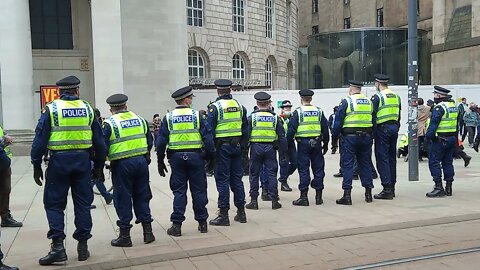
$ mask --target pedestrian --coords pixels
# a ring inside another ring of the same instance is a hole
[[[329,116],[328,123],[328,125],[330,133],[332,132],[333,126],[335,119],[335,115],[338,110],[338,106],[335,106],[333,109],[333,113]],[[332,140],[331,145],[332,145],[331,150],[331,154],[335,154],[338,148],[338,144],[339,142],[338,137],[336,141]]]
[[[424,104],[424,100],[420,97],[417,101],[418,109],[418,142],[420,151],[419,152],[419,160],[421,161],[423,160],[423,156],[427,157],[427,144],[425,140],[425,135],[427,127],[427,121],[429,120],[431,113],[431,107],[427,105]]]
[[[293,174],[297,168],[297,153],[295,143],[293,140],[292,145],[288,145],[288,153],[282,157],[279,161],[280,171],[280,175],[278,180],[281,185],[281,191],[290,192],[292,191],[292,188],[289,186],[288,181],[289,176]],[[283,121],[283,126],[286,134],[288,128],[288,124],[292,115],[292,103],[288,100],[284,100],[281,104],[281,111],[280,116]]]
[[[156,146],[156,138],[158,138],[158,135],[161,124],[161,119],[159,115],[160,114],[154,114],[153,116],[152,125],[153,132],[154,144],[155,148]]]
[[[429,157],[429,169],[435,185],[433,190],[425,195],[428,197],[437,197],[452,196],[452,184],[454,180],[454,171],[453,158],[457,143],[457,126],[459,114],[455,102],[451,99],[450,90],[444,88],[439,86],[434,86],[434,101],[436,105],[433,109],[429,126],[426,134],[426,138],[430,139],[431,143]],[[446,183],[446,189],[443,188],[442,177],[442,169],[443,171],[443,179]]]
[[[15,220],[10,212],[10,204],[11,182],[11,177],[12,171],[10,166],[0,169],[0,212],[1,220],[0,227],[22,227],[23,223]],[[13,138],[6,134],[0,125],[0,145],[10,161],[13,155],[9,147],[13,142]]]
[[[374,199],[379,199],[392,200],[395,196],[395,187],[397,175],[396,160],[396,150],[401,117],[401,100],[399,95],[398,95],[388,87],[389,77],[383,74],[374,74],[377,93],[371,97],[373,108],[373,120],[375,147],[375,152],[376,162],[383,189],[379,194],[374,195]]]
[[[143,240],[146,245],[156,240],[152,230],[152,220],[149,204],[152,197],[151,189],[149,183],[149,172],[148,165],[151,163],[150,152],[153,146],[153,138],[147,121],[133,112],[128,110],[127,105],[128,97],[123,94],[114,94],[105,100],[109,105],[112,116],[105,120],[103,130],[104,138],[108,153],[108,157],[112,173],[112,180],[114,187],[113,195],[115,209],[118,217],[117,226],[119,226],[120,232],[118,238],[112,240],[111,245],[115,247],[131,247],[132,243],[130,233],[132,226],[130,223],[133,218],[132,209],[132,205],[136,218],[135,224],[141,223],[143,230]]]
[[[283,206],[279,203],[277,175],[278,170],[277,149],[282,160],[287,151],[285,132],[283,125],[283,121],[271,110],[271,96],[265,92],[257,92],[254,96],[257,102],[258,110],[253,113],[248,119],[250,150],[250,171],[249,175],[250,187],[250,193],[251,201],[245,207],[248,209],[258,210],[259,180],[261,176],[262,167],[267,178],[262,188],[268,191],[268,195],[272,203],[272,209],[275,210]]]
[[[229,226],[230,224],[228,212],[230,207],[230,188],[234,195],[234,204],[237,208],[237,214],[234,218],[235,222],[246,223],[247,221],[245,210],[245,192],[242,180],[243,175],[242,160],[242,153],[248,152],[248,125],[245,107],[235,100],[231,94],[232,81],[224,79],[220,79],[215,81],[218,97],[210,107],[207,121],[214,131],[214,138],[216,147],[215,178],[218,194],[219,192],[218,203],[219,212],[217,217],[209,222],[210,225],[217,226]]]
[[[168,145],[167,154],[171,169],[170,186],[174,196],[173,205],[173,212],[170,217],[172,225],[167,231],[168,235],[177,237],[181,236],[181,228],[185,218],[185,213],[187,202],[187,190],[189,185],[193,204],[194,217],[198,224],[198,230],[202,233],[208,233],[207,223],[208,213],[206,206],[208,202],[207,191],[207,181],[205,167],[205,163],[212,165],[213,160],[215,156],[215,150],[211,128],[199,112],[191,108],[194,96],[191,86],[187,86],[176,91],[171,95],[178,106],[172,111],[168,113],[162,122],[158,138],[157,155],[159,172],[161,176],[165,176],[166,168],[164,161],[165,155],[165,151]]]
[[[463,119],[466,130],[465,129],[465,134],[468,134],[468,139],[469,147],[473,147],[474,140],[477,127],[479,123],[477,110],[477,106],[472,102],[467,109],[464,114]]]
[[[337,138],[341,135],[343,139],[341,152],[343,179],[342,189],[344,190],[343,197],[336,201],[337,204],[348,205],[352,205],[351,194],[355,158],[357,158],[359,174],[362,185],[365,189],[365,201],[369,203],[373,202],[372,193],[373,186],[372,171],[373,164],[371,160],[373,139],[372,135],[373,127],[373,115],[372,117],[373,107],[371,102],[365,95],[361,93],[361,87],[363,87],[363,83],[355,80],[349,80],[349,96],[343,99],[337,112],[332,137]]]
[[[300,182],[298,187],[300,191],[300,198],[291,203],[296,206],[309,206],[308,194],[309,184],[316,191],[315,200],[316,205],[323,205],[322,193],[324,188],[325,166],[325,161],[324,156],[328,150],[329,137],[328,122],[322,110],[318,107],[311,104],[314,93],[312,90],[307,89],[299,91],[301,106],[294,111],[288,125],[287,137],[288,145],[292,145],[295,139],[298,146],[297,151],[298,162],[297,163]],[[310,168],[312,169],[313,175],[313,180],[311,179]]]
[[[106,148],[99,122],[95,119],[93,109],[88,102],[79,99],[79,90],[80,80],[74,76],[69,76],[56,83],[59,88],[60,98],[47,105],[37,125],[31,152],[31,157],[34,170],[34,179],[38,186],[42,186],[43,174],[42,165],[42,158],[48,148],[50,152],[50,160],[48,164],[44,192],[44,205],[49,225],[48,239],[52,239],[51,251],[47,255],[39,260],[39,265],[50,265],[57,262],[67,261],[67,256],[63,241],[66,237],[64,231],[64,213],[67,202],[68,194],[70,188],[74,206],[75,223],[76,229],[72,237],[78,241],[77,247],[78,261],[86,261],[90,255],[87,242],[91,237],[92,222],[90,207],[93,201],[93,193],[91,183],[91,174],[90,153],[89,149],[93,147],[95,154],[93,158],[94,164],[94,179],[104,179],[103,169],[105,161]]]
[[[468,108],[467,101],[465,97],[461,98],[461,103],[458,105],[459,121],[458,125],[459,135],[463,136],[462,137],[462,143],[465,139],[467,134],[466,131],[465,123],[463,119],[464,116],[466,111]]]
[[[463,159],[464,163],[464,167],[468,167],[472,158],[472,157],[465,153],[463,143],[460,138],[456,141],[458,142],[455,149],[454,156],[455,159]]]
[[[7,152],[3,146],[0,146],[0,171],[4,171],[9,169],[11,164],[11,160]],[[0,270],[18,270],[19,268],[6,265],[3,263],[4,255],[1,249],[1,244],[0,247]],[[1,237],[1,231],[0,233],[0,239]]]

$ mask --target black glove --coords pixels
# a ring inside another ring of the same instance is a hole
[[[476,152],[479,152],[479,148],[480,140],[476,140],[474,143],[474,146],[473,147]]]
[[[215,160],[213,159],[206,159],[205,162],[206,162],[205,164],[205,168],[206,172],[212,172],[214,170]]]
[[[323,143],[322,150],[323,148],[322,154],[325,155],[328,151],[329,150],[328,143]]]
[[[162,158],[162,160],[158,160],[157,164],[158,166],[158,171],[160,176],[165,177],[167,172],[168,172],[167,168],[163,160]]]
[[[34,166],[34,173],[33,177],[35,181],[35,182],[38,186],[42,186],[42,180],[44,179],[43,172],[41,165],[37,166]]]
[[[151,163],[151,158],[150,153],[146,153],[148,154],[145,154],[145,158],[147,162],[147,165],[150,165]]]
[[[105,178],[103,168],[94,168],[93,171],[93,176],[92,174],[93,179],[103,182],[105,181]]]

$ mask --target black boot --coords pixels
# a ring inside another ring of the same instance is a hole
[[[341,172],[339,172],[335,174],[334,173],[333,177],[338,178],[342,178],[343,177],[343,173]]]
[[[234,218],[235,221],[242,223],[247,223],[246,212],[245,214],[245,209],[242,205],[241,207],[237,207],[237,213],[235,217]]]
[[[373,202],[372,191],[372,189],[370,188],[365,188],[365,200],[368,204],[369,203]]]
[[[309,206],[308,195],[308,190],[304,190],[306,191],[301,191],[300,198],[292,202],[293,205],[298,206]]]
[[[375,200],[376,199],[391,200],[393,199],[393,195],[392,188],[389,186],[384,186],[383,190],[378,194],[374,195]]]
[[[171,227],[168,229],[167,230],[167,234],[171,236],[178,237],[182,236],[181,235],[181,224],[179,224],[173,223]]]
[[[472,158],[471,156],[465,154],[465,157],[463,157],[464,161],[464,167],[468,167],[468,165],[469,165]]]
[[[271,199],[268,195],[268,193],[266,189],[262,188],[262,190],[261,197],[262,201],[271,201]]]
[[[210,220],[209,224],[213,226],[230,226],[228,211],[228,209],[226,208],[221,208],[220,207],[218,216],[215,219],[211,220]]]
[[[132,243],[130,235],[130,228],[120,228],[120,233],[118,237],[118,238],[111,240],[111,245],[115,247],[132,247]]]
[[[151,243],[155,241],[155,236],[154,236],[151,223],[142,223],[143,233],[143,235],[144,243],[147,244]]]
[[[8,214],[4,216],[1,218],[1,222],[0,226],[3,227],[22,227],[23,225],[23,223],[15,220],[9,212]]]
[[[207,223],[204,219],[204,221],[199,221],[198,230],[199,231],[201,232],[199,233],[207,233],[208,231]]]
[[[90,256],[90,252],[88,250],[88,246],[86,238],[85,240],[79,240],[77,245],[78,261],[83,261],[87,260]]]
[[[445,192],[447,196],[452,196],[452,182],[447,182],[445,188]]]
[[[316,201],[316,205],[320,205],[323,204],[322,193],[323,190],[321,189],[317,189],[316,191],[316,195],[315,197]]]
[[[336,147],[332,147],[331,152],[331,154],[335,154],[337,150],[337,148]]]
[[[279,202],[278,199],[273,199],[272,202],[272,209],[274,210],[282,208],[282,206]]]
[[[436,181],[435,184],[434,189],[430,192],[425,195],[430,198],[440,197],[444,197],[446,194],[441,181]]]
[[[353,179],[354,180],[359,180],[359,175],[358,174],[354,174]]]
[[[351,194],[351,190],[344,190],[344,192],[343,197],[337,200],[336,201],[337,204],[344,205],[352,205]]]
[[[54,264],[54,263],[67,261],[67,256],[65,248],[63,243],[63,239],[61,238],[56,238],[52,239],[51,249],[49,253],[44,257],[40,259],[39,260],[39,264],[43,266],[50,265]]]
[[[246,203],[245,208],[253,210],[258,210],[258,200],[257,198],[259,197],[253,197],[252,195],[250,203],[247,204]]]
[[[289,185],[287,181],[288,180],[282,180],[281,182],[280,180],[281,186],[281,191],[290,192],[292,191],[292,189]]]
[[[4,264],[0,261],[0,270],[19,270],[19,268],[15,267],[8,266]]]

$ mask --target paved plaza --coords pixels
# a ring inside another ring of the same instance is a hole
[[[157,241],[148,245],[143,244],[141,225],[136,225],[132,230],[133,248],[112,248],[109,242],[119,234],[115,223],[117,219],[113,205],[106,205],[99,195],[94,198],[97,209],[92,210],[94,225],[89,247],[92,255],[88,262],[78,262],[76,256],[76,242],[71,236],[74,230],[73,217],[73,206],[70,200],[66,212],[66,246],[69,259],[65,265],[46,267],[38,267],[38,259],[46,254],[50,247],[50,241],[46,237],[48,226],[42,202],[43,188],[36,186],[32,177],[33,172],[29,157],[14,157],[13,164],[11,209],[15,218],[24,222],[24,228],[2,228],[2,248],[6,255],[6,263],[26,269],[230,269],[335,269],[368,264],[406,257],[430,254],[480,246],[480,237],[478,230],[480,223],[480,155],[467,148],[473,159],[468,169],[463,167],[463,160],[455,160],[456,172],[453,197],[429,199],[424,196],[434,186],[428,171],[428,162],[420,162],[420,182],[408,182],[408,167],[402,158],[398,160],[398,182],[395,201],[375,201],[371,204],[365,203],[363,198],[364,190],[356,180],[352,192],[353,206],[337,206],[334,201],[342,195],[341,180],[331,176],[338,171],[338,155],[326,154],[326,174],[323,206],[314,206],[314,192],[309,193],[311,207],[295,207],[290,203],[299,196],[298,190],[289,193],[281,192],[279,197],[284,208],[273,211],[269,202],[259,202],[260,210],[247,210],[248,224],[241,224],[233,221],[234,209],[230,209],[231,227],[209,227],[209,234],[199,234],[189,201],[186,215],[187,219],[182,228],[183,236],[178,238],[168,236],[165,231],[170,225],[169,217],[172,209],[172,194],[169,188],[168,179],[158,176],[155,161],[150,167],[153,196],[151,207],[155,221],[153,227]],[[464,269],[480,264],[480,253],[469,253],[424,261],[383,267],[381,269]],[[215,217],[217,196],[214,179],[209,177],[209,217]],[[298,184],[298,176],[295,172],[290,181],[293,188]],[[381,191],[380,179],[376,179],[374,193]],[[248,195],[248,177],[244,177],[245,186]],[[460,261],[468,262],[456,267]]]

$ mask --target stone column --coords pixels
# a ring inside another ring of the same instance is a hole
[[[434,0],[436,1],[432,1],[433,7],[433,42],[432,40],[433,45],[436,45],[445,43],[445,41],[448,29],[447,28],[448,26],[446,20],[446,5],[445,0]]]
[[[472,37],[480,37],[480,1],[476,0],[472,0]]]
[[[120,0],[91,0],[92,31],[94,72],[95,98],[95,106],[100,109],[103,116],[109,116],[109,107],[105,101],[112,94],[124,92],[123,69],[122,38]]]
[[[0,0],[0,65],[1,73],[0,77],[1,81],[1,111],[4,129],[10,130],[33,129],[35,124],[33,106],[34,99],[32,54],[31,41],[29,2],[28,0]]]

